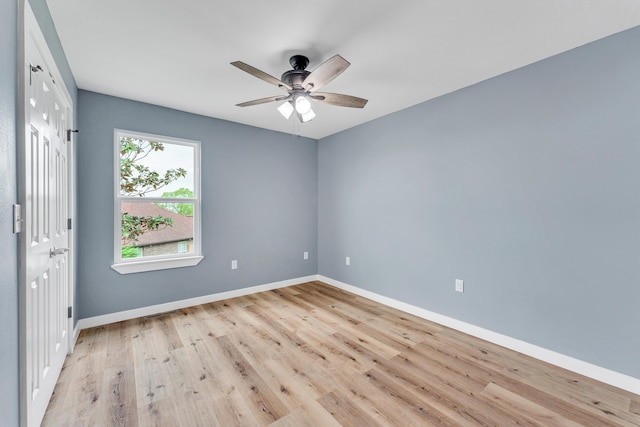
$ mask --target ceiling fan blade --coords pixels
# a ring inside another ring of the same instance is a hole
[[[291,90],[293,88],[280,80],[262,71],[243,62],[239,61],[235,61],[230,64],[250,74],[267,82],[276,86],[284,88],[287,90]]]
[[[303,88],[307,88],[312,92],[327,84],[337,77],[348,68],[351,64],[341,56],[336,54],[332,57],[320,65],[306,77],[302,84]]]
[[[273,96],[271,97],[263,98],[245,102],[235,105],[240,107],[244,107],[263,104],[265,103],[274,102],[287,99],[289,97],[287,96]]]
[[[361,98],[353,96],[341,94],[322,92],[316,92],[311,94],[311,98],[317,101],[328,104],[339,106],[355,108],[363,108],[367,104],[368,100]]]

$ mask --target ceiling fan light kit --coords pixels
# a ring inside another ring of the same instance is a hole
[[[339,55],[335,55],[320,65],[312,72],[306,70],[310,60],[304,55],[293,55],[289,61],[292,69],[283,73],[280,80],[262,71],[240,61],[231,62],[232,65],[252,75],[278,87],[286,91],[289,95],[264,98],[237,104],[237,106],[244,107],[272,102],[286,101],[276,109],[288,120],[294,112],[301,123],[307,122],[313,119],[316,115],[311,106],[311,100],[332,105],[354,108],[363,108],[368,100],[348,95],[316,91],[336,78],[351,64]]]
[[[283,115],[285,119],[289,119],[292,114],[294,110],[294,108],[291,102],[292,101],[286,101],[276,109]]]

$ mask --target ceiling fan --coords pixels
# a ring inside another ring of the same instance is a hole
[[[336,78],[351,64],[339,55],[335,55],[310,72],[306,70],[310,60],[304,55],[295,55],[290,58],[289,63],[293,69],[283,73],[280,80],[241,61],[231,62],[232,65],[254,76],[285,90],[287,94],[258,99],[237,104],[240,108],[272,102],[286,101],[277,108],[287,120],[295,111],[300,122],[308,122],[316,116],[312,109],[310,100],[332,105],[355,108],[363,108],[369,100],[348,95],[316,91]]]

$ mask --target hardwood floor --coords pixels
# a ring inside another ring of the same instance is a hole
[[[458,426],[488,425],[495,426],[640,426],[640,397],[382,305],[319,282],[309,283],[189,308],[162,317],[132,320],[81,331],[74,353],[68,357],[44,419],[43,426],[416,426],[435,425]]]

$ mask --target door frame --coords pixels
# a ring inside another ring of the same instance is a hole
[[[28,107],[26,73],[26,51],[27,43],[35,43],[43,58],[48,72],[52,75],[60,95],[68,105],[69,109],[67,122],[69,129],[74,129],[74,121],[75,109],[72,98],[67,88],[28,0],[18,0],[18,59],[17,63],[18,85],[18,126],[16,130],[18,145],[18,190],[19,203],[22,207],[22,219],[26,214],[25,210],[26,202],[26,156],[25,152],[29,131],[29,125],[26,121],[26,112]],[[25,364],[27,359],[26,314],[26,271],[27,265],[26,261],[27,245],[24,233],[19,233],[19,359],[20,363],[19,376],[20,424],[25,427],[28,421],[27,406],[27,370]],[[74,191],[75,175],[74,137],[67,139],[68,179],[68,211],[69,219],[74,217],[75,195]],[[68,231],[69,256],[68,307],[73,307],[75,284],[74,265],[75,267],[74,231],[72,226]],[[68,353],[72,352],[75,342],[76,335],[72,316],[68,320]]]

